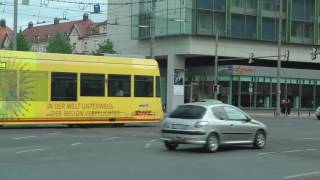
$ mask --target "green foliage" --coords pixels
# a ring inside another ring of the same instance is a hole
[[[93,53],[96,55],[100,55],[104,53],[111,54],[117,54],[118,52],[113,49],[113,44],[111,40],[107,39],[107,41],[106,41],[101,44],[99,44],[99,49],[95,52],[97,53]]]
[[[54,36],[50,38],[49,39],[47,48],[46,46],[46,51],[51,53],[55,53],[70,54],[72,53],[73,49],[67,38],[60,33],[58,32],[56,32]]]
[[[30,51],[32,46],[31,47],[31,43],[20,33],[17,33],[17,51]],[[13,44],[12,39],[9,44],[9,48],[8,46],[9,49],[13,49]]]

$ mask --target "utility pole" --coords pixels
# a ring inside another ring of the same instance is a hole
[[[276,115],[278,116],[280,115],[280,111],[281,91],[280,80],[281,74],[281,55],[282,37],[282,0],[278,0],[280,1],[279,10],[279,20],[278,27],[279,25],[278,34],[278,52],[277,69],[277,88],[276,109]]]
[[[215,47],[215,57],[214,68],[215,66],[214,73],[214,89],[213,87],[214,91],[214,99],[217,99],[218,95],[217,92],[218,86],[217,88],[218,84],[218,45],[219,35],[219,31],[216,29]]]
[[[13,41],[13,50],[17,50],[17,17],[18,11],[17,13],[18,9],[18,0],[14,0],[14,30],[13,34],[14,32]]]
[[[155,18],[156,4],[156,0],[152,0],[151,4],[150,21],[150,58],[153,59],[154,59],[154,55],[155,43]]]

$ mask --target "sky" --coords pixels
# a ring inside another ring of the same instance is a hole
[[[52,24],[55,17],[61,18],[65,18],[69,20],[80,20],[85,12],[88,12],[89,14],[89,18],[95,22],[99,22],[107,20],[107,0],[61,0],[58,2],[60,0],[29,0],[29,6],[22,5],[22,0],[18,0],[18,30],[27,28],[28,22],[32,21],[35,26],[47,24]],[[0,0],[0,19],[6,19],[6,25],[12,29],[13,29],[13,23],[14,15],[13,0]],[[100,8],[102,12],[98,14],[89,13],[93,12],[93,6],[85,3],[101,3]],[[67,20],[60,20],[60,22],[64,22]]]

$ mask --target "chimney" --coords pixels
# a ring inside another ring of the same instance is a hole
[[[54,18],[54,23],[55,25],[59,24],[59,18]]]
[[[89,17],[88,13],[84,13],[83,17],[83,21],[86,21],[90,18]]]
[[[0,27],[5,28],[6,28],[6,23],[5,19],[1,19],[0,22]]]
[[[33,22],[31,20],[28,24],[28,28],[33,28]]]

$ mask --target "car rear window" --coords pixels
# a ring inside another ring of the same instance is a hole
[[[190,105],[181,105],[183,106],[178,106],[170,115],[169,117],[172,118],[192,119],[201,119],[205,113],[206,112],[206,108],[200,106]]]

